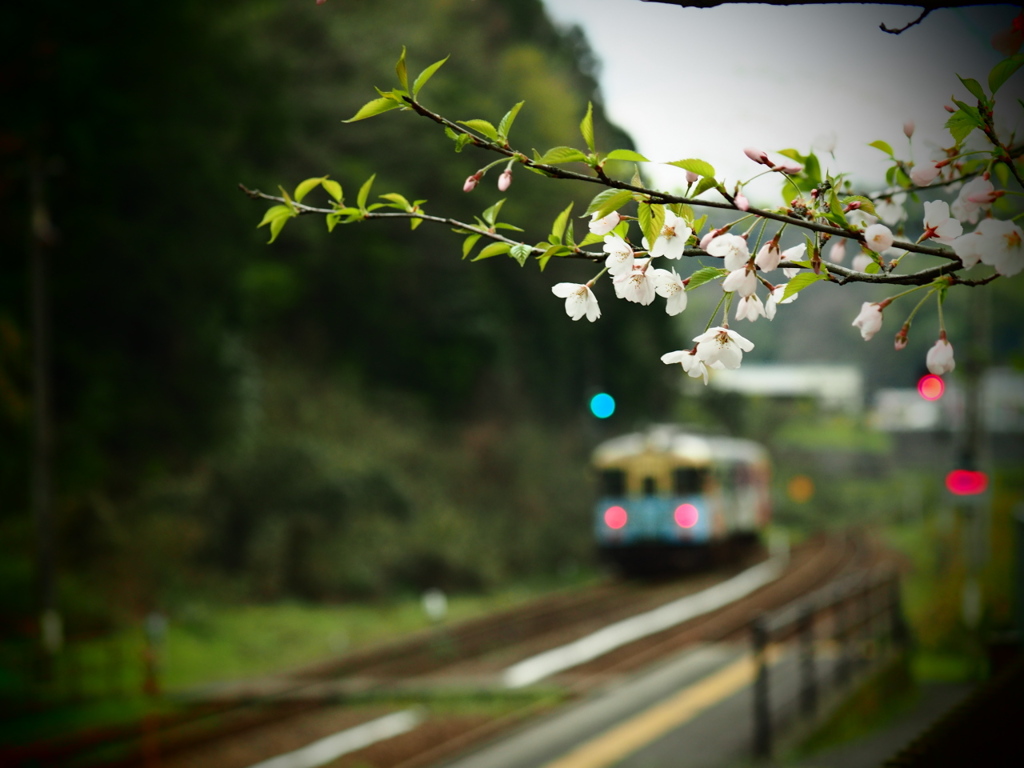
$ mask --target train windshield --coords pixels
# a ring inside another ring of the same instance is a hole
[[[605,470],[601,473],[601,480],[602,492],[604,496],[620,497],[625,495],[626,489],[626,479],[624,470],[613,469]]]
[[[707,472],[706,468],[690,467],[679,467],[673,470],[673,490],[676,495],[685,495],[701,493],[704,489]]]

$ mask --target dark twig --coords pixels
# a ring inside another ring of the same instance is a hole
[[[889,28],[885,23],[881,23],[879,27],[882,31],[891,34],[896,35],[900,34],[913,26],[918,24],[926,18],[934,9],[933,7],[924,7],[918,18],[902,27],[898,28]]]

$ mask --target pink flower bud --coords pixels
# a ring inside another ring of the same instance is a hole
[[[908,120],[903,123],[903,131],[905,135],[908,139],[912,137],[915,129],[915,124],[913,120]]]
[[[771,167],[773,171],[795,174],[799,173],[803,170],[803,166],[792,161],[783,161]]]
[[[948,112],[950,113],[954,113],[957,111],[956,108],[950,105],[944,105],[944,109]]]
[[[918,186],[927,186],[940,174],[940,168],[936,165],[930,165],[916,166],[910,170],[910,177],[913,183]]]
[[[475,188],[482,177],[482,174],[478,172],[478,173],[472,175],[467,178],[464,184],[463,189],[464,192],[470,192]]]
[[[741,193],[737,193],[734,198],[734,203],[737,208],[742,211],[748,211],[750,206],[748,199]]]
[[[686,171],[686,179],[688,184],[692,184],[698,181],[699,175],[691,171]]]
[[[512,172],[511,168],[506,168],[499,177],[497,184],[499,191],[503,192],[507,191],[511,184],[512,178]]]
[[[895,350],[899,351],[907,347],[909,326],[904,324],[895,336],[894,343]]]
[[[748,147],[743,150],[747,157],[760,164],[771,165],[768,157],[766,153],[758,148]]]

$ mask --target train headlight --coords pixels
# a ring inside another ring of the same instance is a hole
[[[691,528],[697,523],[699,515],[698,510],[693,504],[684,503],[675,508],[674,517],[675,522],[682,528]]]
[[[612,506],[605,511],[604,516],[604,522],[609,528],[617,530],[623,528],[626,524],[628,520],[628,515],[625,509],[620,506]]]

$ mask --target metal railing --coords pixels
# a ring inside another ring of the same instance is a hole
[[[760,616],[751,625],[754,660],[757,668],[753,690],[753,752],[756,759],[771,758],[776,724],[772,711],[771,657],[775,648],[784,643],[796,640],[797,694],[791,709],[807,722],[817,717],[825,687],[842,688],[853,680],[856,671],[873,660],[886,657],[893,648],[903,646],[907,639],[907,630],[902,614],[898,576],[891,569],[847,575],[780,609]],[[830,657],[829,669],[821,663],[826,655]]]

